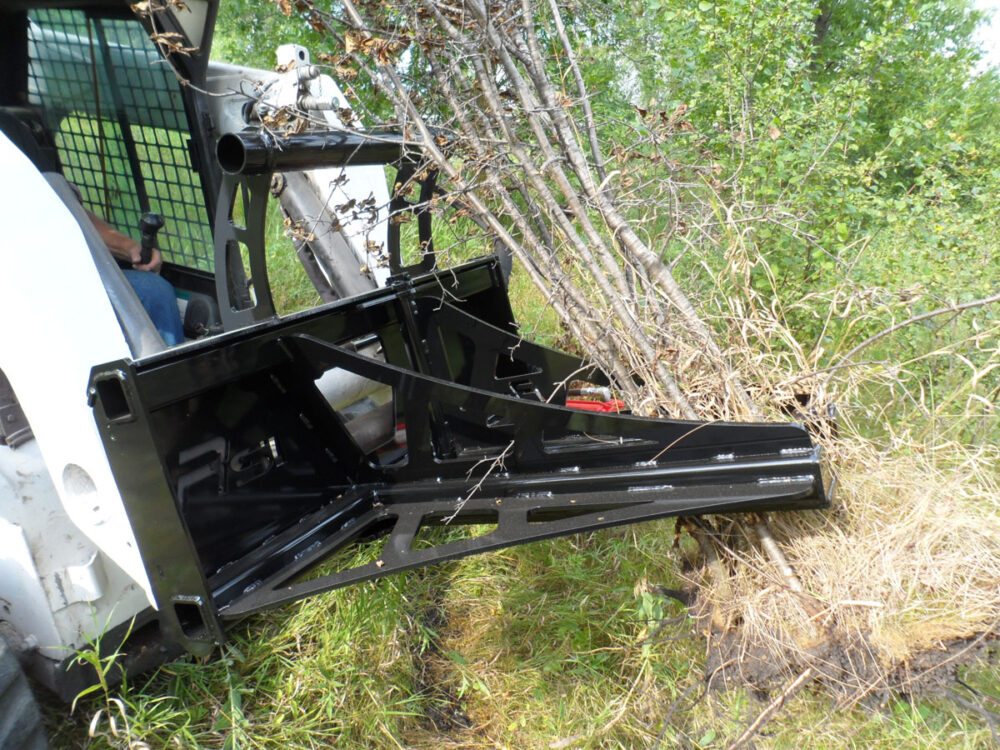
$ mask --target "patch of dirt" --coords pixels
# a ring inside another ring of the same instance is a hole
[[[843,705],[861,703],[872,706],[884,704],[890,697],[899,695],[916,696],[947,694],[957,686],[961,669],[981,664],[1000,653],[1000,633],[994,632],[942,642],[937,649],[916,652],[908,661],[889,667],[880,663],[870,642],[862,635],[824,632],[810,648],[789,650],[783,659],[775,659],[774,644],[749,644],[738,625],[722,632],[712,621],[711,615],[697,600],[691,608],[699,631],[707,636],[706,683],[709,690],[736,686],[747,688],[763,698],[782,688],[797,674],[808,668],[812,669],[812,683],[821,685],[830,696]]]
[[[413,615],[415,626],[429,635],[429,642],[417,637],[412,639],[412,655],[418,671],[414,692],[422,697],[423,717],[418,718],[416,736],[411,738],[420,746],[433,747],[454,746],[455,738],[473,731],[473,723],[465,711],[464,703],[455,691],[452,662],[441,652],[441,635],[448,626],[446,609],[440,598],[422,607]]]
[[[440,651],[440,634],[447,625],[445,609],[439,604],[422,612],[423,624],[427,629],[435,634],[430,646],[417,655],[420,667],[416,689],[426,700],[425,717],[426,728],[439,733],[450,733],[461,730],[471,729],[473,724],[466,714],[461,700],[455,693],[449,677],[450,662]]]

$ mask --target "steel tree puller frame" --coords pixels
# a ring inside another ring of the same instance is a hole
[[[388,287],[279,320],[261,295],[245,309],[224,311],[264,322],[143,359],[119,361],[93,368],[90,391],[95,416],[142,553],[167,635],[195,653],[205,653],[223,639],[226,622],[319,592],[445,560],[566,534],[676,515],[817,508],[828,503],[818,450],[803,427],[791,424],[701,423],[576,410],[564,405],[571,380],[607,386],[603,377],[580,359],[520,339],[495,257],[436,272],[426,253],[418,268],[403,268],[397,232],[388,247],[394,273]],[[251,268],[263,268],[262,224],[252,218],[273,171],[352,163],[394,162],[400,168],[403,149],[386,134],[372,139],[341,134],[291,136],[276,142],[253,130],[220,138],[218,157],[227,176],[220,193],[216,224],[216,257],[224,265],[239,241],[249,248]],[[332,370],[361,379],[387,397],[359,416],[355,407],[339,409],[323,396],[316,383]],[[383,537],[382,551],[369,564],[305,578],[311,570],[347,545]],[[423,528],[443,524],[492,524],[491,531],[429,547],[414,544]],[[247,229],[237,228],[231,207],[239,190],[249,197]],[[219,274],[219,299],[237,300],[224,275]],[[420,216],[430,192],[411,207]]]

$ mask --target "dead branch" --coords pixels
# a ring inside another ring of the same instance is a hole
[[[812,677],[813,671],[812,667],[807,667],[783,689],[781,693],[762,711],[742,734],[729,746],[728,750],[737,750],[745,745],[776,712],[783,706],[786,701],[800,690],[808,681]]]
[[[981,307],[1000,302],[1000,293],[991,296],[956,305],[949,305],[910,318],[887,328],[861,342],[844,355],[838,357],[837,363],[849,361],[859,352],[879,340],[907,326],[941,315],[949,313],[957,313],[970,309]]]
[[[561,10],[554,0],[539,6],[529,0],[503,6],[475,0],[459,4],[422,0],[417,4],[387,3],[377,6],[345,1],[341,17],[321,12],[304,0],[309,12],[334,21],[345,29],[340,34],[355,61],[370,70],[371,78],[394,104],[400,121],[417,133],[425,154],[447,178],[451,188],[487,230],[520,260],[536,285],[546,293],[584,349],[611,376],[617,388],[632,402],[670,404],[670,411],[692,420],[700,415],[678,377],[676,367],[702,359],[717,373],[721,395],[713,400],[724,415],[757,411],[710,329],[670,273],[660,252],[649,250],[621,211],[611,182],[620,170],[609,173],[598,139],[598,126]],[[426,114],[392,60],[376,54],[359,54],[360,46],[347,43],[360,35],[366,39],[406,39],[420,49],[422,63],[433,78],[435,95],[447,124],[456,135],[457,165],[429,140]],[[548,54],[539,45],[540,28],[558,44],[559,65],[571,75],[576,95],[570,98],[550,79]],[[629,373],[636,372],[644,384],[642,398]],[[595,299],[608,310],[594,309]],[[684,350],[686,359],[672,356]]]

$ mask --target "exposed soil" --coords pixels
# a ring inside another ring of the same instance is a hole
[[[418,735],[426,735],[412,738],[421,746],[438,746],[438,741],[446,737],[453,743],[455,736],[460,736],[472,729],[473,723],[466,713],[463,702],[454,690],[454,681],[450,675],[452,668],[451,662],[441,651],[441,637],[448,625],[446,609],[442,597],[436,597],[432,603],[425,603],[412,615],[415,627],[429,634],[429,643],[422,638],[410,638],[413,658],[418,670],[414,692],[422,697],[420,704],[423,709],[423,717],[418,720]]]
[[[820,686],[840,704],[883,705],[892,696],[918,696],[947,694],[961,684],[960,675],[965,668],[1000,658],[1000,633],[995,632],[943,642],[937,649],[917,652],[906,662],[888,667],[878,661],[870,643],[863,636],[826,631],[812,648],[791,650],[781,658],[775,658],[774,645],[748,644],[737,626],[724,632],[712,623],[711,618],[696,602],[692,608],[700,632],[707,633],[708,643],[705,676],[708,688],[715,689],[736,686],[748,688],[762,698],[782,689],[797,674],[808,668],[812,669],[812,683]]]

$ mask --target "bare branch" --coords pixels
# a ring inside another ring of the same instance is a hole
[[[1000,293],[991,296],[956,305],[950,305],[917,315],[887,328],[861,342],[845,354],[837,358],[836,364],[850,361],[857,353],[874,343],[910,325],[924,321],[944,314],[961,312],[965,310],[981,307],[1000,302]]]

